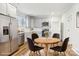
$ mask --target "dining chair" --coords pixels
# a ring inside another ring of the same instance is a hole
[[[39,38],[38,34],[36,33],[32,33],[32,38],[33,42],[36,38]]]
[[[33,52],[35,56],[35,51],[37,53],[38,51],[39,55],[41,55],[40,52],[41,49],[43,49],[43,47],[40,47],[33,44],[35,43],[31,40],[33,39],[27,38],[28,46],[30,50],[30,53]]]
[[[58,33],[54,33],[52,37],[53,38],[61,39],[60,38],[60,34]],[[62,43],[60,42],[55,44],[51,44],[51,46],[55,46],[59,45],[59,43]]]
[[[52,37],[55,38],[60,38],[60,34],[56,33],[54,33]]]
[[[60,55],[62,51],[63,52],[65,56],[65,51],[66,51],[69,39],[69,36],[67,39],[66,37],[62,45],[62,46],[51,47],[50,49],[54,50],[55,51],[60,52]]]

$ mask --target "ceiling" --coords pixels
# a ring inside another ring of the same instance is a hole
[[[57,15],[61,15],[66,11],[71,8],[74,4],[75,3],[18,3],[13,5],[16,5],[20,12],[21,11],[23,13],[24,13],[28,15],[37,16],[44,16]]]

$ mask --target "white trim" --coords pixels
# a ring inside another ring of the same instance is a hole
[[[75,48],[72,48],[73,51],[78,55],[79,55],[79,51],[78,53]]]

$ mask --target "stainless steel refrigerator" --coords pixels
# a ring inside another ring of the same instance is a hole
[[[17,22],[16,18],[15,18],[5,15],[0,14],[0,55],[9,55],[18,50],[18,41],[17,36],[18,38],[17,31]]]

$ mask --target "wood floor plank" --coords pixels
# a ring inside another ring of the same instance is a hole
[[[19,49],[17,52],[12,55],[13,56],[28,56],[26,54],[28,53],[29,56],[29,51],[27,43],[24,43]],[[66,56],[79,56],[68,46],[66,53]],[[51,53],[50,51],[49,56],[61,56],[57,54],[58,55],[53,55],[53,51],[51,50],[50,49]],[[41,54],[44,54],[42,51]],[[63,53],[62,56],[64,56]]]

